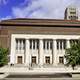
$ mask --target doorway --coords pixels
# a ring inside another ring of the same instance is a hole
[[[32,64],[36,64],[36,56],[33,56],[32,59]]]
[[[17,64],[22,64],[22,56],[18,56],[17,59]]]
[[[50,64],[50,57],[46,56],[45,59],[46,64]]]

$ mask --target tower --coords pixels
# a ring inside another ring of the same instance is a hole
[[[71,20],[78,20],[78,9],[74,6],[68,6],[65,11],[65,15],[64,19]]]

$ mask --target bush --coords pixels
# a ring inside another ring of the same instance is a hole
[[[7,64],[8,62],[8,49],[7,49],[0,47],[0,67],[1,67]]]

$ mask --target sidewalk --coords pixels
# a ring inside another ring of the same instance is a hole
[[[13,73],[26,74],[46,74],[59,73],[80,73],[80,68],[75,69],[77,70],[72,70],[72,68],[68,67],[60,67],[46,68],[42,68],[44,67],[38,68],[34,68],[20,67],[16,67],[12,66],[14,67],[5,66],[1,68],[0,69],[0,73],[6,73],[4,72],[9,73]]]
[[[80,73],[80,68],[75,69],[77,70],[72,70],[72,68],[68,67],[60,67],[46,68],[42,68],[44,67],[38,68],[34,68],[20,67],[13,67],[15,66],[11,67],[9,66],[5,66],[1,68],[0,69],[0,73],[4,73],[4,74],[1,75],[1,74],[0,75],[0,79],[7,77],[9,75],[41,75],[39,74],[43,75],[47,75],[58,74],[73,73],[77,73],[76,75],[74,74],[72,74],[72,77],[77,77],[75,76],[80,77],[80,74],[77,74]]]

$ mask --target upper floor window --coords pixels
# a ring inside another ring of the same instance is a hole
[[[57,40],[57,49],[65,49],[66,47],[66,40]]]
[[[52,40],[44,39],[43,42],[43,48],[47,50],[50,49],[52,49],[53,44],[52,46],[53,43]]]
[[[76,14],[76,11],[72,12],[69,13],[71,14]]]
[[[70,40],[70,45],[73,44],[78,44],[78,41],[80,41],[76,39],[72,40],[74,39]]]
[[[39,49],[39,40],[37,39],[30,39],[30,49]]]
[[[25,48],[25,39],[16,39],[16,50],[24,50]]]

